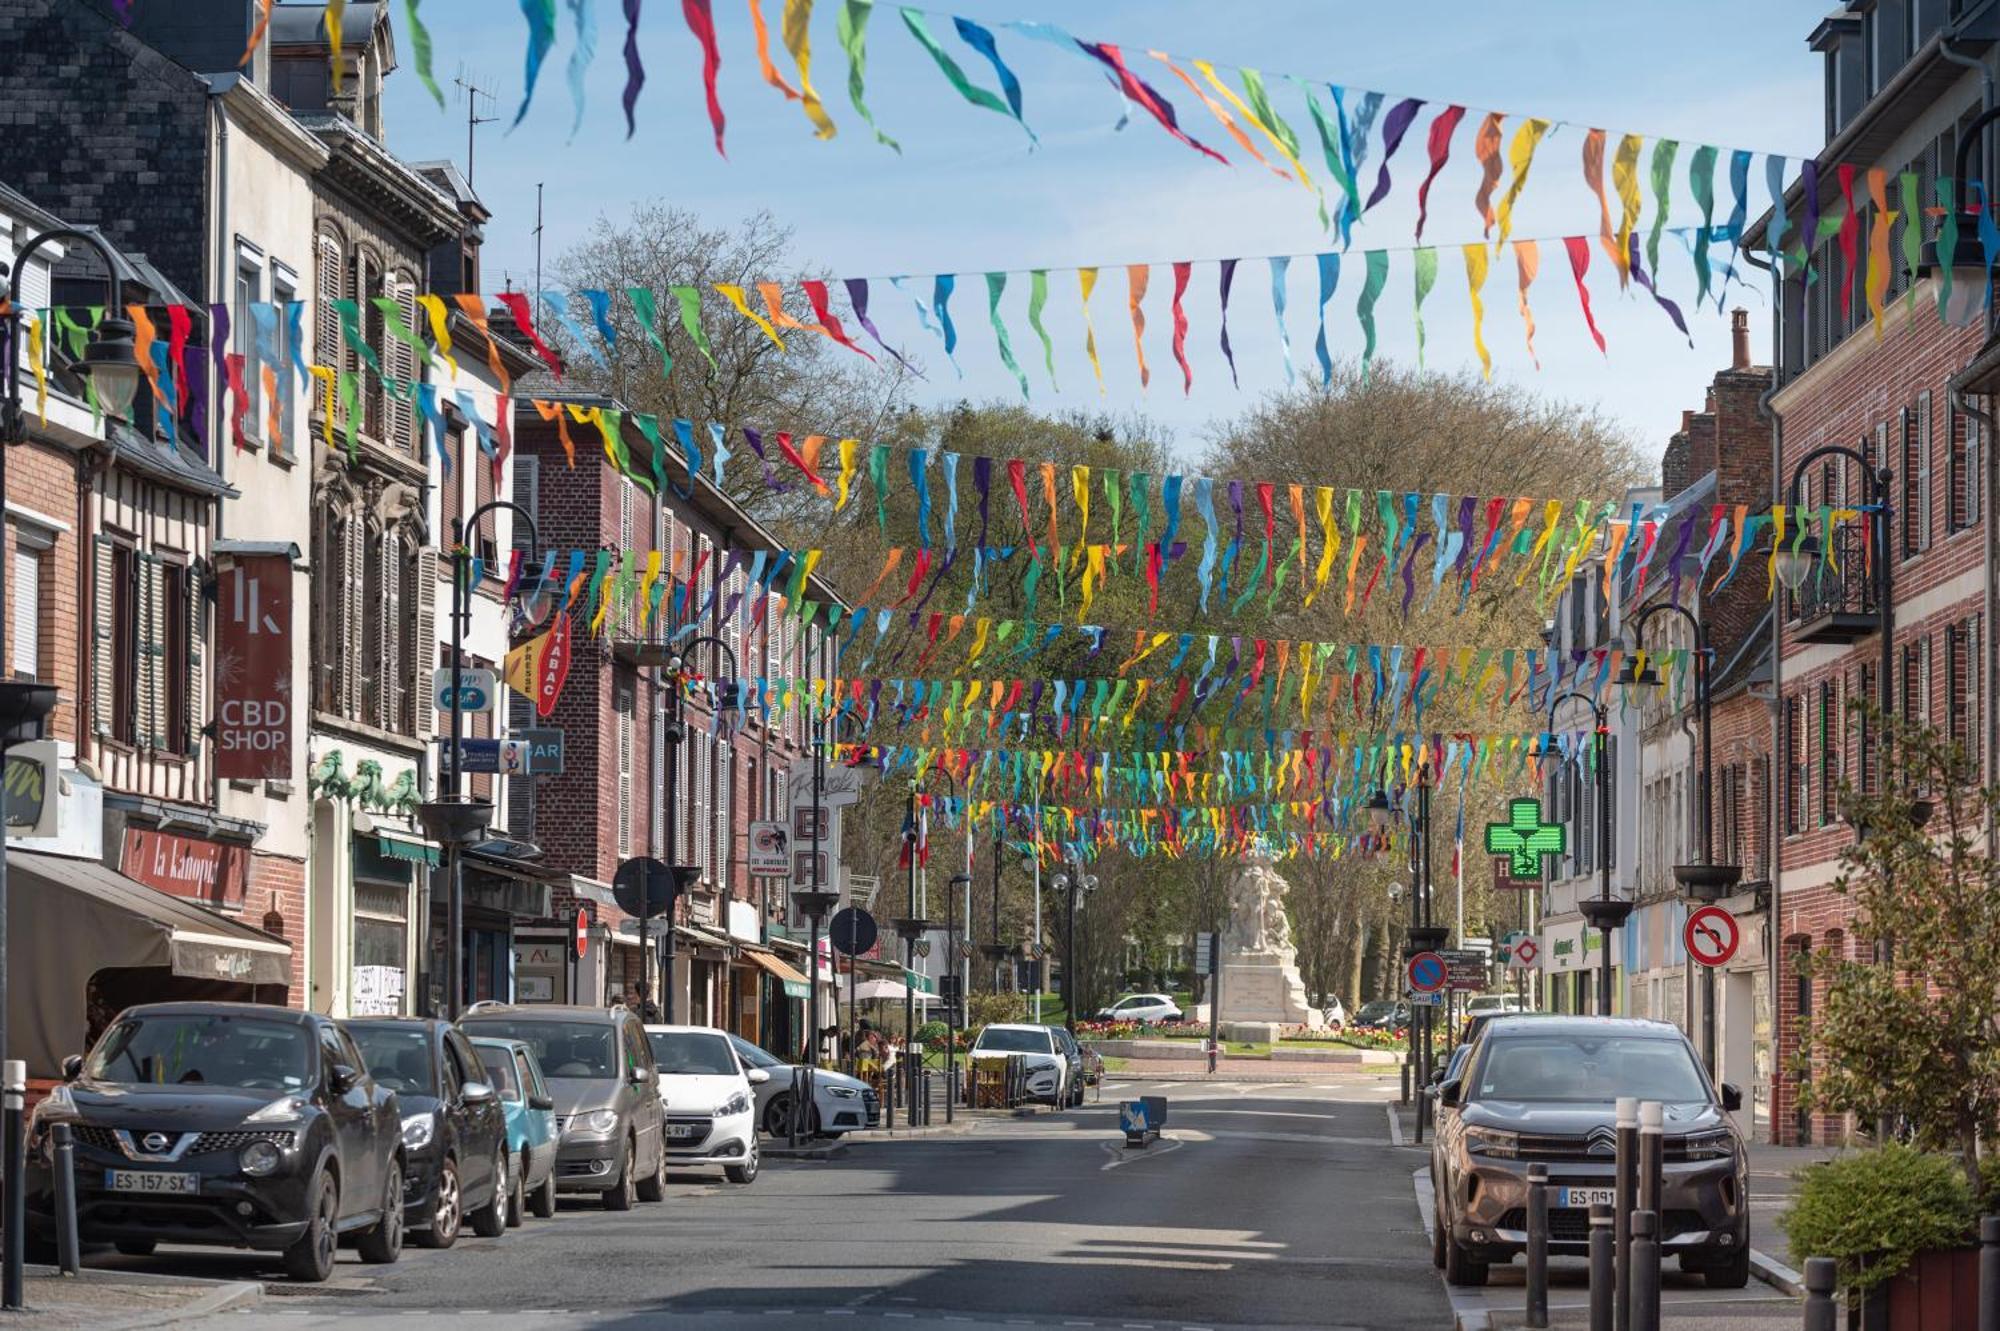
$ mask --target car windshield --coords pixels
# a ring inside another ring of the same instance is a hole
[[[1397,1005],[1392,1001],[1384,1001],[1378,1000],[1366,1004],[1359,1010],[1358,1017],[1364,1019],[1377,1019],[1390,1014],[1396,1011]]]
[[[749,1066],[770,1069],[787,1066],[783,1060],[778,1058],[767,1051],[739,1037],[731,1036],[730,1040],[742,1061]],[[655,1044],[656,1058],[659,1045]]]
[[[648,1037],[659,1072],[671,1075],[734,1075],[738,1071],[729,1042],[723,1035],[694,1032],[649,1032]]]
[[[102,1037],[88,1059],[83,1075],[103,1082],[166,1085],[211,1085],[289,1091],[302,1089],[312,1077],[313,1036],[303,1025],[222,1014],[164,1014],[133,1017],[118,1022]]]
[[[1515,1001],[1510,997],[1504,996],[1493,996],[1489,997],[1476,997],[1470,1000],[1468,1011],[1473,1013],[1497,1011],[1505,1008]]]
[[[587,1080],[610,1080],[620,1075],[615,1029],[608,1023],[510,1019],[503,1023],[496,1020],[478,1023],[480,1027],[528,1044],[535,1053],[546,1077]]]
[[[512,1052],[503,1047],[498,1048],[481,1045],[476,1048],[486,1072],[486,1079],[495,1089],[501,1100],[508,1102],[515,1102],[521,1099],[519,1080]]]
[[[975,1047],[979,1051],[1009,1053],[1034,1053],[1047,1054],[1053,1051],[1052,1036],[1048,1031],[1025,1029],[1007,1029],[988,1027],[978,1037]]]
[[[1666,1102],[1705,1102],[1710,1095],[1690,1049],[1680,1039],[1576,1033],[1492,1038],[1479,1070],[1474,1099],[1610,1103],[1623,1096]]]
[[[438,1092],[428,1032],[419,1026],[364,1022],[355,1022],[347,1028],[361,1050],[369,1072],[379,1085],[400,1093],[436,1096]]]

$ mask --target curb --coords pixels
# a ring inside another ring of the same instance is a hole
[[[76,1281],[80,1284],[131,1286],[135,1285],[208,1287],[211,1292],[163,1315],[157,1309],[137,1318],[122,1318],[114,1314],[100,1323],[103,1328],[135,1328],[171,1325],[203,1319],[222,1312],[248,1306],[262,1300],[266,1294],[265,1284],[255,1281],[235,1281],[219,1282],[203,1278],[159,1273],[86,1267],[74,1276],[65,1276],[60,1267],[28,1264],[24,1268],[26,1274],[40,1278]]]
[[[207,1296],[192,1303],[163,1321],[134,1323],[133,1325],[169,1325],[205,1318],[226,1311],[249,1306],[262,1300],[266,1292],[261,1282],[229,1282]]]
[[[778,1161],[827,1161],[838,1158],[846,1154],[848,1147],[844,1141],[833,1142],[795,1148],[775,1145],[762,1148],[760,1153],[764,1159]]]
[[[1753,1247],[1750,1252],[1751,1273],[1753,1277],[1793,1298],[1803,1298],[1805,1293],[1802,1274]]]

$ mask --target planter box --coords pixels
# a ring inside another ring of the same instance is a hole
[[[1850,1309],[1848,1320],[1850,1331],[1961,1331],[1978,1325],[1978,1248],[1931,1251],[1919,1255],[1911,1268],[1871,1293],[1862,1307]]]

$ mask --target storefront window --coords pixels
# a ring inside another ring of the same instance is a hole
[[[408,932],[409,886],[407,880],[397,884],[357,880],[354,887],[353,990],[351,1009],[357,1015],[401,1014],[408,985]]]

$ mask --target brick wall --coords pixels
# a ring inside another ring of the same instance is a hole
[[[99,224],[116,247],[142,253],[172,281],[198,299],[205,290],[206,83],[125,31],[109,16],[75,0],[0,0],[0,51],[7,51],[6,97],[0,100],[0,180],[71,224]]]
[[[306,866],[302,860],[252,851],[243,917],[244,922],[276,934],[292,945],[291,982],[286,1004],[294,1008],[304,1007],[306,994]]]
[[[5,497],[9,503],[65,525],[66,529],[44,530],[27,515],[7,523],[9,569],[21,548],[20,524],[26,522],[36,542],[35,554],[40,560],[37,680],[57,687],[59,700],[47,728],[48,738],[77,742],[82,691],[79,676],[79,572],[77,534],[78,496],[75,462],[68,452],[36,442],[8,451]],[[6,629],[8,676],[12,677],[14,612],[12,578],[0,586],[0,622]],[[34,407],[31,396],[27,403],[32,440]],[[38,547],[42,538],[52,542],[47,550]]]

